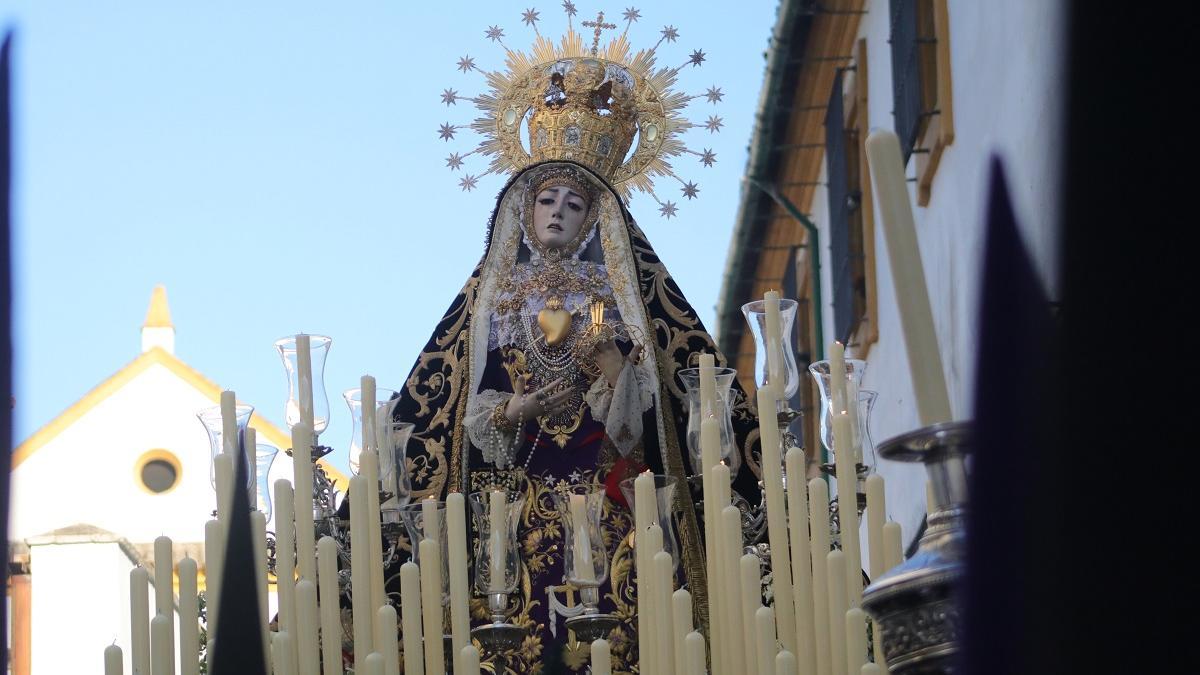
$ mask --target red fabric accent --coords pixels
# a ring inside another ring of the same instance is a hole
[[[616,503],[621,505],[628,510],[630,507],[619,487],[620,482],[626,478],[635,477],[650,467],[644,463],[635,461],[624,456],[616,460],[605,481],[607,497]]]

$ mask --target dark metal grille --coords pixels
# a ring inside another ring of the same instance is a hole
[[[920,0],[890,0],[891,31],[890,36],[893,84],[893,112],[896,132],[900,140],[903,159],[907,162],[918,140],[924,115],[922,87],[921,48],[918,14]]]
[[[854,282],[850,231],[852,211],[851,204],[852,187],[848,160],[847,133],[844,124],[843,87],[843,72],[839,69],[835,78],[830,96],[825,120],[827,177],[827,191],[829,203],[832,297],[835,338],[845,343],[856,325],[853,294]]]

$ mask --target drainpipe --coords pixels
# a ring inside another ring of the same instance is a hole
[[[814,354],[816,361],[824,360],[824,346],[822,312],[823,305],[820,266],[820,257],[819,234],[816,225],[785,196],[779,193],[774,186],[763,182],[752,176],[746,179],[770,197],[806,229],[809,235],[810,269],[811,275],[813,324],[815,328],[815,345]]]

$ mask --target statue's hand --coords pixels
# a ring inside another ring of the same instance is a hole
[[[516,381],[514,387],[514,396],[510,398],[504,414],[512,424],[518,424],[522,420],[527,421],[548,414],[557,412],[564,407],[571,397],[572,392],[570,388],[559,389],[564,381],[560,378],[529,394],[525,391],[529,376],[521,374]]]
[[[623,355],[613,340],[609,340],[597,344],[596,349],[595,362],[611,388],[615,387],[620,374],[627,362],[634,364],[638,362],[642,348],[640,344],[633,347],[628,355]]]

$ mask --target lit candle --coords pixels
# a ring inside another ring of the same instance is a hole
[[[807,486],[803,479],[805,463],[805,457],[801,448],[793,447],[788,450],[786,457],[788,475],[793,476],[792,489],[787,492],[791,545],[791,558],[795,563],[792,568],[793,576],[793,598],[795,610],[797,651],[792,654],[798,663],[796,671],[801,675],[815,675],[816,668],[814,625],[813,588],[809,534],[809,516]]]
[[[404,650],[404,675],[424,675],[425,669],[422,642],[422,616],[420,571],[418,565],[410,561],[403,564],[400,570],[402,599],[401,603],[403,644]]]
[[[505,569],[507,520],[506,493],[502,490],[492,490],[489,495],[489,538],[490,564],[489,591],[494,594],[505,592]]]
[[[756,613],[761,604],[761,592],[760,561],[755,554],[744,554],[739,558],[738,579],[740,586],[741,614],[741,627],[746,647],[745,655],[746,673],[758,673],[760,668],[759,660],[758,639],[756,633]]]
[[[845,615],[848,609],[846,591],[846,558],[842,550],[834,549],[827,554],[827,561],[829,580],[828,594],[829,598],[829,613],[828,618],[833,669],[834,675],[848,675],[846,669],[846,646]]]
[[[205,592],[208,640],[210,644],[214,639],[218,628],[220,589],[221,578],[224,565],[224,544],[223,529],[218,520],[213,519],[206,522],[204,531],[205,543],[204,557],[205,561]]]
[[[429,496],[421,501],[422,518],[423,528],[423,538],[434,540],[435,542],[440,540],[440,520],[438,511],[439,503],[433,496]]]
[[[150,620],[151,646],[151,675],[170,675],[174,672],[172,654],[172,618],[162,614],[158,614]]]
[[[274,675],[296,675],[296,661],[294,641],[289,633],[281,631],[274,634],[272,640],[272,647]]]
[[[359,494],[365,494],[367,500],[366,504],[367,538],[370,549],[369,579],[371,591],[371,615],[387,603],[383,567],[383,543],[379,494],[379,468],[377,451],[373,448],[360,454],[360,476],[364,478],[365,491]]]
[[[653,564],[655,575],[654,583],[655,607],[655,630],[657,651],[656,660],[661,671],[668,674],[675,672],[675,658],[672,602],[673,582],[673,565],[671,555],[659,549],[654,555]]]
[[[121,648],[114,643],[104,649],[104,675],[124,675],[122,652]]]
[[[154,577],[156,613],[168,617],[173,617],[175,612],[173,573],[173,544],[171,538],[164,536],[160,536],[154,540]],[[166,649],[170,650],[170,662],[174,663],[174,620],[168,622],[166,628],[168,632],[165,644]]]
[[[318,572],[319,608],[323,647],[322,652],[323,672],[327,675],[340,673],[342,668],[342,634],[341,613],[339,599],[340,595],[337,562],[337,543],[331,536],[325,535],[317,542]]]
[[[887,522],[883,527],[883,547],[885,555],[885,560],[884,564],[885,570],[889,570],[902,563],[904,559],[902,541],[902,531],[899,523],[893,522]]]
[[[590,646],[591,666],[591,675],[611,675],[611,655],[609,642],[602,638],[593,641]]]
[[[266,523],[265,513],[252,509],[250,516],[253,541],[255,566],[254,570],[259,608],[261,635],[264,651],[264,657],[269,663],[269,652],[270,640],[268,623],[269,619],[269,592],[268,585]]]
[[[680,588],[673,593],[671,597],[673,614],[672,619],[674,654],[676,668],[675,673],[687,673],[686,637],[693,629],[692,609],[691,596],[688,590]]]
[[[220,393],[220,406],[222,426],[222,447],[221,452],[232,456],[238,456],[238,428],[236,416],[236,397],[235,392],[227,390]]]
[[[865,143],[872,183],[882,223],[889,262],[920,422],[926,426],[952,419],[949,399],[915,227],[898,137],[891,131],[878,129],[870,133]]]
[[[454,653],[459,654],[470,642],[470,613],[469,606],[470,590],[468,576],[468,562],[465,500],[462,493],[453,492],[447,495],[446,506],[451,603],[450,601],[452,642]]]
[[[298,671],[300,675],[320,675],[321,665],[319,657],[319,624],[317,588],[312,578],[301,578],[295,585],[296,618],[296,642]]]
[[[295,540],[294,515],[293,511],[295,502],[292,484],[286,479],[277,479],[274,484],[276,503],[276,554],[277,592],[279,611],[279,630],[288,634],[292,638],[287,644],[294,650],[297,645],[295,638],[296,634],[295,564],[293,555]]]
[[[752,673],[755,669],[746,665],[755,658],[753,643],[747,643],[746,634],[739,622],[744,622],[741,586],[739,582],[739,559],[742,549],[741,513],[737,507],[731,505],[723,508],[720,514],[721,522],[720,527],[723,538],[721,545],[724,568],[722,574],[724,600],[723,608],[727,613],[727,619],[723,626],[727,633],[723,633],[720,642],[729,642],[729,673],[745,672]]]
[[[845,614],[846,650],[847,674],[852,675],[860,672],[862,667],[867,661],[866,615],[860,608],[851,608]]]
[[[705,642],[703,635],[697,631],[693,631],[688,633],[685,639],[685,646],[687,653],[687,675],[706,675],[706,665]]]
[[[442,607],[441,554],[439,545],[434,539],[426,538],[419,543],[421,599],[422,608],[425,661],[428,674],[445,672],[442,634]]]
[[[480,667],[480,653],[478,649],[472,645],[468,645],[458,652],[459,656],[459,669],[454,672],[464,675],[482,675],[483,673]],[[595,649],[595,641],[592,645],[593,654]]]
[[[595,577],[588,529],[589,523],[585,494],[570,494],[569,501],[571,519],[575,529],[573,540],[573,561],[577,578],[584,582],[595,582]]]
[[[768,534],[770,545],[770,555],[775,603],[775,616],[778,623],[778,634],[784,648],[793,652],[797,650],[796,620],[792,584],[792,567],[788,542],[786,500],[784,492],[780,435],[774,414],[776,408],[774,387],[758,389],[757,400],[760,417],[760,428],[762,455],[762,473],[766,497]]]
[[[367,479],[361,474],[350,479],[351,529],[351,593],[355,663],[361,663],[372,650],[373,642],[373,619],[375,611],[372,595],[371,572],[372,559],[367,512],[369,501],[367,497],[368,486]]]
[[[300,415],[300,421],[310,428],[314,428],[314,413],[311,350],[311,340],[308,334],[297,334],[295,338],[297,361],[298,403]]]
[[[770,607],[758,606],[755,615],[759,671],[759,675],[776,675],[776,640],[775,611]],[[786,671],[778,675],[791,675],[791,671]]]
[[[824,480],[815,478],[809,481],[811,548],[812,588],[814,615],[813,623],[816,660],[816,672],[824,675],[832,672],[833,654],[830,640],[828,575],[827,556],[830,550],[829,510],[828,487]]]
[[[131,660],[134,675],[149,675],[151,670],[150,630],[149,619],[149,577],[145,568],[139,566],[132,569],[130,573],[131,631]]]
[[[363,675],[384,675],[385,660],[381,653],[375,652],[371,652],[365,660],[363,670]]]
[[[199,675],[199,665],[198,582],[198,569],[196,561],[185,556],[178,564],[179,590],[179,654],[181,675]]]
[[[833,423],[836,464],[836,476],[838,492],[838,509],[842,549],[845,553],[847,608],[860,606],[862,591],[862,574],[857,503],[857,477],[853,451],[849,445],[850,433],[850,421],[847,413],[834,413]]]
[[[311,427],[302,422],[292,427],[294,510],[298,567],[300,577],[312,580],[316,578],[314,511],[313,502],[313,473],[312,454],[313,436]],[[303,644],[304,636],[297,636],[297,645]],[[303,670],[302,658],[300,665]]]
[[[382,655],[384,660],[383,669],[384,675],[399,675],[398,617],[395,608],[388,603],[378,609],[375,625],[376,635],[376,651]]]

